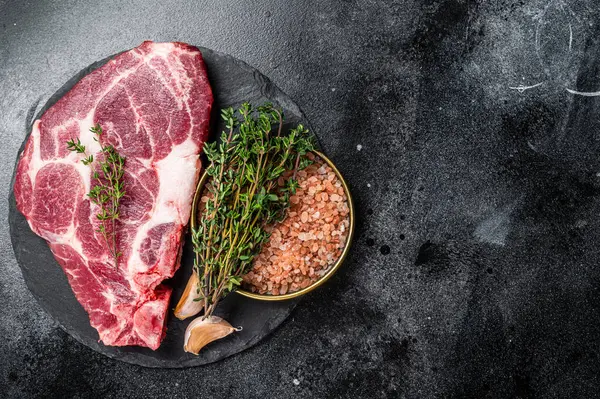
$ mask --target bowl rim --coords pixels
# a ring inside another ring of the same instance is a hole
[[[340,172],[331,160],[320,151],[314,150],[313,153],[331,167],[341,183],[347,198],[349,210],[349,231],[344,248],[340,256],[331,268],[320,278],[312,284],[297,291],[280,295],[271,295],[255,293],[238,288],[235,292],[243,296],[264,301],[279,301],[291,299],[299,297],[308,293],[319,287],[332,277],[342,265],[348,254],[353,240],[355,229],[355,221],[354,206],[350,190],[347,183]],[[192,204],[190,223],[192,229],[196,229],[196,222],[197,206],[201,193],[202,189],[208,178],[208,174],[205,170],[198,182]]]

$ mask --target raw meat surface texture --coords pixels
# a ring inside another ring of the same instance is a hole
[[[56,259],[66,274],[77,299],[88,313],[91,325],[98,330],[100,340],[106,345],[120,346],[137,345],[157,349],[164,335],[171,288],[161,283],[172,276],[179,266],[183,232],[189,220],[192,200],[200,170],[199,154],[207,137],[213,98],[201,52],[196,48],[183,43],[155,43],[147,41],[132,50],[122,53],[86,76],[36,121],[17,166],[14,192],[18,209],[27,219],[32,231],[47,241]],[[95,184],[90,166],[82,165],[83,155],[68,151],[66,142],[78,138],[95,159],[101,158],[100,144],[111,144],[125,159],[124,186],[126,193],[119,206],[120,216],[116,226],[117,247],[121,254],[116,268],[109,248],[98,229],[98,206],[89,201],[87,194]],[[89,129],[98,123],[105,130],[98,143]]]

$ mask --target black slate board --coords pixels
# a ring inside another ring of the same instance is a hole
[[[90,326],[88,315],[77,301],[60,266],[56,262],[45,241],[31,231],[25,218],[17,211],[13,192],[14,178],[13,174],[9,203],[9,222],[13,248],[27,285],[44,310],[50,314],[66,332],[85,345],[109,357],[141,366],[163,368],[179,368],[202,365],[217,361],[242,351],[256,344],[281,324],[297,304],[297,299],[279,302],[266,302],[254,300],[235,294],[229,295],[216,310],[216,314],[227,319],[233,326],[243,326],[243,330],[206,346],[197,357],[183,351],[183,337],[187,324],[192,320],[178,321],[170,312],[167,327],[167,335],[157,351],[139,347],[110,347],[98,342],[98,332]],[[223,128],[219,116],[220,108],[239,105],[246,100],[257,105],[269,100],[283,108],[286,118],[286,127],[299,123],[308,124],[299,108],[281,91],[257,70],[230,56],[200,47],[207,66],[209,77],[215,98],[211,131],[214,138]],[[192,267],[192,250],[187,239],[180,269],[168,284],[174,287],[171,303],[171,310],[180,297]],[[27,130],[20,154],[30,133],[33,120],[37,119],[84,76],[107,62],[112,56],[93,64],[76,75],[53,95],[32,121],[27,121]],[[35,113],[35,105],[29,115]]]

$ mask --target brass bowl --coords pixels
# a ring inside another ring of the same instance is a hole
[[[325,283],[341,266],[349,252],[355,229],[355,221],[354,208],[351,194],[348,185],[341,174],[332,161],[319,151],[312,151],[321,159],[330,166],[341,182],[347,198],[349,210],[349,231],[343,251],[339,258],[331,268],[322,277],[312,284],[304,288],[297,291],[281,295],[275,295],[259,294],[240,289],[234,291],[241,295],[258,300],[269,301],[279,301],[299,297],[315,289]],[[198,183],[192,205],[191,214],[191,226],[194,230],[197,225],[197,205],[200,200],[202,190],[208,178],[208,174],[204,172]]]

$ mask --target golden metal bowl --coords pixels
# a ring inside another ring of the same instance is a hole
[[[351,194],[348,185],[341,174],[332,161],[319,151],[314,151],[315,154],[331,167],[341,182],[345,192],[348,201],[349,211],[349,233],[346,240],[346,244],[339,258],[331,268],[318,280],[312,284],[300,290],[282,295],[275,295],[259,294],[240,289],[235,292],[247,297],[265,301],[279,301],[298,297],[307,293],[317,288],[327,281],[341,266],[347,256],[350,249],[355,229],[355,222],[354,207]],[[197,205],[200,199],[203,187],[209,176],[204,172],[198,183],[192,205],[191,214],[191,227],[195,230],[197,223]]]

